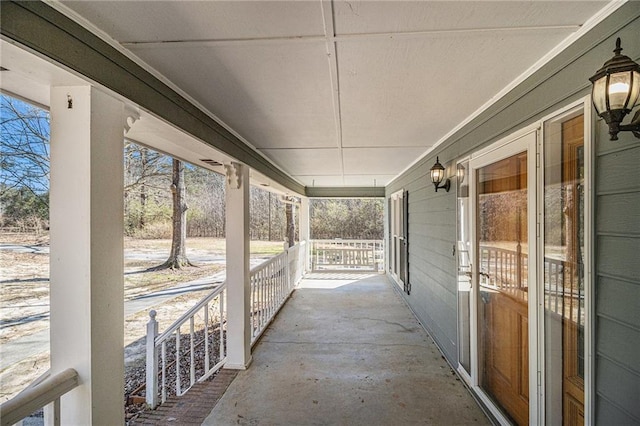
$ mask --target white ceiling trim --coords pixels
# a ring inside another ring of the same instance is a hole
[[[429,148],[419,157],[388,182],[388,186],[409,170],[425,158],[439,146],[491,106],[549,62],[568,47],[587,33],[603,20],[630,0],[613,0],[589,19],[575,32],[570,35],[523,73],[459,124],[441,138]]]

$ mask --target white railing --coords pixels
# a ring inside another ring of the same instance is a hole
[[[306,242],[301,242],[251,270],[250,275],[251,294],[250,303],[251,309],[250,313],[252,330],[252,345],[254,344],[278,312],[302,277],[305,271],[306,257]]]
[[[227,283],[225,282],[191,308],[161,334],[158,334],[158,324],[155,311],[150,311],[150,320],[147,325],[146,403],[154,409],[160,402],[164,403],[169,395],[181,396],[197,382],[205,380],[220,369],[226,361],[226,293]],[[286,300],[305,272],[306,258],[306,242],[292,247],[251,270],[250,274],[251,292],[251,304],[250,319],[252,326],[252,345],[256,341]],[[181,329],[187,326],[188,321],[189,333],[185,337],[181,333]],[[169,378],[168,369],[175,371],[175,379]],[[183,344],[183,339],[188,339],[187,344]],[[196,352],[199,347],[203,355]]]
[[[67,369],[53,376],[49,376],[49,371],[42,376],[20,393],[0,406],[0,424],[3,426],[9,426],[19,422],[36,411],[51,404],[53,418],[52,423],[56,426],[60,426],[60,397],[79,385],[78,373],[73,369]]]
[[[311,240],[310,254],[311,260],[311,271],[365,270],[378,272],[384,268],[384,249],[383,240]]]
[[[155,310],[149,311],[150,319],[147,328],[146,403],[154,409],[158,404],[158,395],[164,403],[169,395],[181,396],[197,382],[204,381],[221,368],[226,360],[226,309],[225,305],[226,293],[226,281],[201,300],[158,336],[158,325]],[[168,372],[170,368],[175,374],[175,381],[171,384]],[[181,333],[182,327],[187,327],[187,322],[189,330],[185,337]],[[183,337],[188,340],[183,347]]]
[[[293,287],[297,286],[302,279],[307,269],[307,241],[303,241],[288,249],[289,273],[289,278]]]

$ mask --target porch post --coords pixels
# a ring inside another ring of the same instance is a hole
[[[306,197],[301,197],[301,200],[299,216],[299,235],[300,241],[309,240],[310,234],[309,203],[309,199]]]
[[[305,258],[304,269],[304,273],[309,269],[308,264],[309,266],[310,240],[310,222],[309,199],[306,197],[301,197],[300,211],[299,216],[299,237],[300,241],[306,241],[307,243],[304,249],[303,254]]]
[[[227,297],[227,319],[228,323],[227,336],[227,361],[224,368],[233,369],[246,369],[251,362],[250,288],[249,267],[249,167],[238,163],[225,164],[226,176],[226,249]]]
[[[68,368],[74,368],[79,374],[80,385],[61,398],[61,424],[114,425],[124,423],[124,386],[123,335],[124,331],[123,248],[123,103],[89,86],[52,87],[50,101],[51,131],[50,238],[50,305],[51,373],[56,374]]]

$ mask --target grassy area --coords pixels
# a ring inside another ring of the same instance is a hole
[[[190,237],[186,242],[187,252],[193,251],[197,252],[202,251],[218,255],[223,255],[226,250],[226,240],[223,238],[197,237]],[[150,250],[163,251],[168,254],[171,246],[171,239],[136,239],[125,236],[125,250],[145,251]],[[284,242],[280,241],[250,241],[250,255],[275,255],[283,251]]]

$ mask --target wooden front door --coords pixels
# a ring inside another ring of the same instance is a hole
[[[477,169],[476,202],[476,262],[478,266],[478,357],[480,386],[497,404],[505,416],[518,425],[529,424],[529,364],[528,263],[529,246],[528,223],[527,152],[525,151]]]

